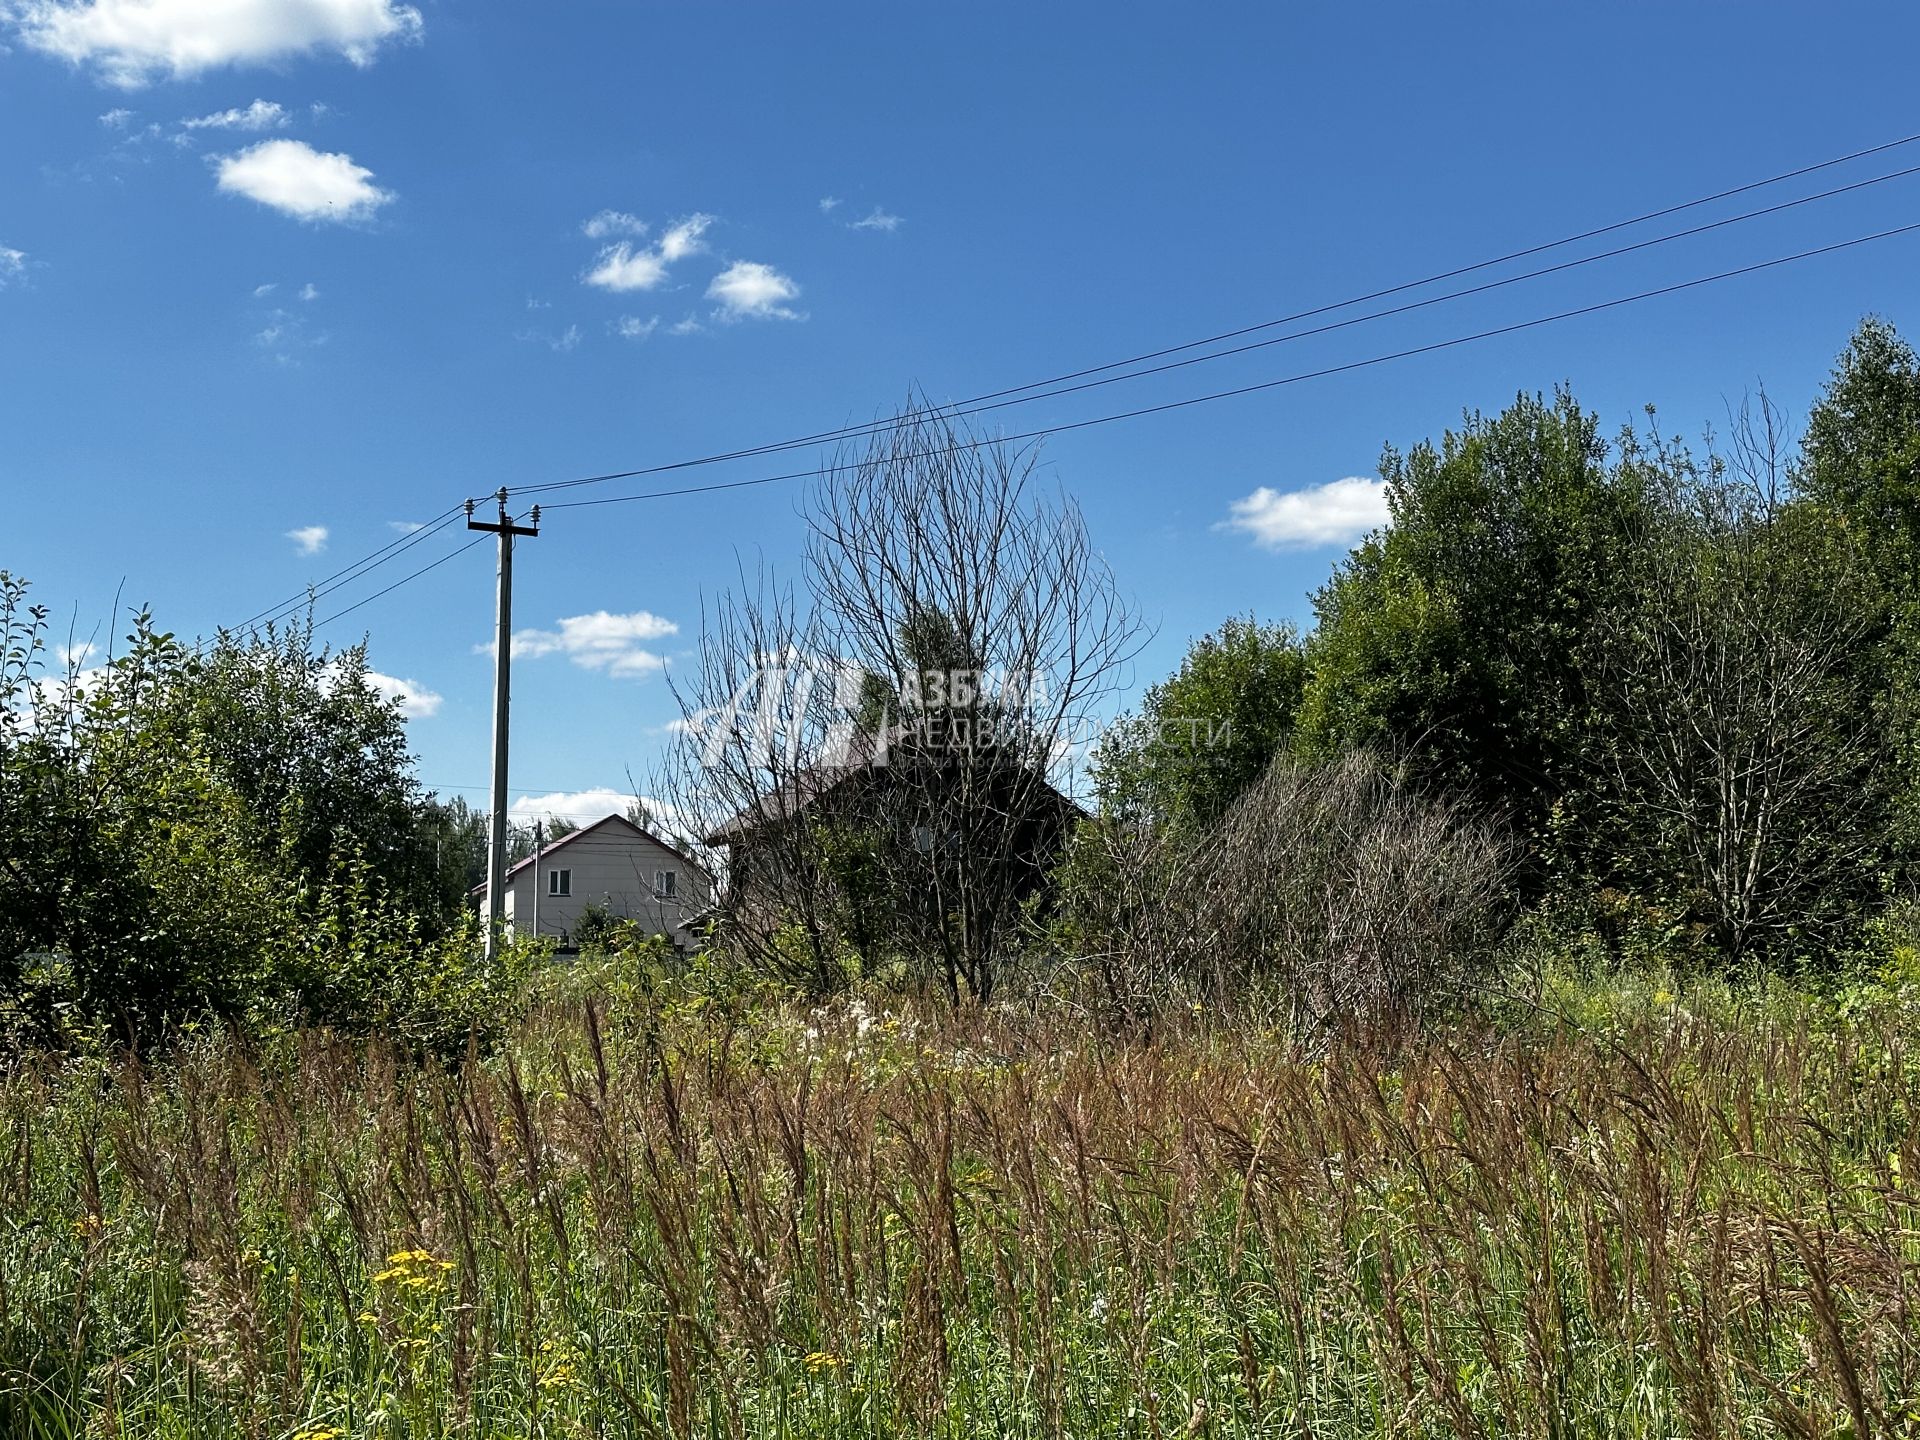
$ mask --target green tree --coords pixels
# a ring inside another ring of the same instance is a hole
[[[488,967],[456,889],[465,872],[460,813],[417,796],[399,713],[367,685],[362,655],[314,652],[304,627],[272,637],[223,637],[197,655],[139,613],[122,651],[91,672],[48,673],[44,608],[27,605],[25,583],[0,571],[0,1038],[54,1042],[97,1026],[142,1043],[203,1019],[266,1027],[308,1021],[354,1028],[383,1027],[416,1044],[457,1049],[474,1023],[491,1030],[506,1012],[505,982],[524,957],[517,950]]]
[[[251,843],[245,810],[199,753],[182,749],[153,719],[188,669],[186,649],[139,614],[124,652],[95,673],[48,676],[43,669],[45,610],[25,605],[25,582],[0,572],[0,847],[0,1008],[5,1028],[48,1039],[74,1023],[103,1024],[130,1038],[186,1011],[236,1016],[262,988],[267,957],[288,918],[291,895],[274,866]]]
[[[1888,863],[1909,876],[1920,849],[1920,685],[1920,543],[1920,358],[1887,321],[1870,316],[1856,329],[1807,420],[1796,480],[1805,499],[1833,513],[1869,559],[1885,607],[1871,651],[1880,717],[1892,739],[1894,815]]]
[[[1315,598],[1318,620],[1300,723],[1304,750],[1327,756],[1357,745],[1408,758],[1433,779],[1479,798],[1540,844],[1557,803],[1577,796],[1582,747],[1592,714],[1584,657],[1626,598],[1620,556],[1648,502],[1636,471],[1611,467],[1596,419],[1562,389],[1551,399],[1523,395],[1496,418],[1471,413],[1462,428],[1402,455],[1389,447],[1380,462],[1392,516],[1390,526],[1358,547]]]
[[[156,722],[173,730],[180,744],[203,755],[218,780],[240,798],[259,849],[282,855],[298,874],[316,881],[326,877],[350,856],[367,862],[375,882],[424,912],[434,905],[439,879],[431,848],[432,828],[416,781],[399,704],[372,686],[363,644],[336,652],[315,643],[309,623],[296,621],[252,635],[221,634],[202,654],[188,654],[167,693],[166,713]]]
[[[1306,651],[1294,627],[1235,617],[1193,644],[1175,674],[1147,690],[1139,714],[1122,720],[1102,737],[1093,757],[1092,778],[1103,815],[1125,823],[1146,822],[1188,831],[1212,825],[1290,741],[1308,677]]]

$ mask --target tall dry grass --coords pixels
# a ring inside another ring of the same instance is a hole
[[[726,1018],[718,1005],[612,1007],[589,1001],[545,1008],[504,1056],[450,1070],[416,1067],[384,1048],[309,1034],[270,1056],[210,1041],[168,1063],[26,1067],[0,1082],[0,1432],[17,1437],[1063,1435],[1813,1435],[1898,1433],[1920,1424],[1920,1243],[1913,1200],[1915,1072],[1904,1014],[1892,1007],[1848,1023],[1799,1001],[1707,1013],[1650,1001],[1610,1019],[1604,1035],[1551,1024],[1503,1035],[1467,1027],[1387,1052],[1357,1043],[1311,1058],[1246,1027],[1102,1040],[1066,1015],[771,1010]]]

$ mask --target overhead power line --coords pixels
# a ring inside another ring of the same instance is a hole
[[[316,628],[329,624],[394,591],[435,569],[478,545],[486,537],[482,536],[471,539],[429,563],[411,572],[381,589],[315,622]]]
[[[297,594],[226,628],[233,630],[246,630],[304,609],[310,599],[346,584],[429,538],[459,517],[462,507],[456,504],[409,532],[303,589]]]
[[[1009,435],[974,440],[898,457],[905,459],[929,458],[992,445],[1008,444],[1181,409],[1260,392],[1431,353],[1597,313],[1920,231],[1920,222],[1908,224],[1600,302],[1358,360],[1296,373],[1275,379]],[[619,496],[545,503],[545,511],[634,502],[752,487],[840,472],[852,466],[830,465],[809,470]]]
[[[1906,169],[1586,256],[1314,327],[1152,366],[978,404],[964,402],[913,413],[959,418],[1139,379],[1323,335],[1523,283],[1719,229],[1897,179],[1920,174],[1920,165]],[[843,440],[879,433],[899,423],[895,417],[848,428],[837,437]],[[540,493],[605,483],[595,479],[564,481],[523,488],[517,494]],[[800,448],[788,443],[774,449]]]
[[[1557,239],[1269,320],[1113,361],[970,397],[928,410],[949,413],[990,402],[1218,344],[1510,263],[1816,173],[1920,141],[1917,133]],[[890,426],[907,416],[849,425],[777,442],[646,467],[508,488],[512,494],[532,494],[647,476],[787,451],[832,441],[856,438]],[[1409,310],[1590,263],[1911,175],[1917,166],[1643,242],[1405,307]],[[1402,312],[1396,309],[1340,324],[1353,324]]]
[[[928,408],[926,414],[970,414],[1148,376],[1381,319],[1605,260],[1920,173],[1918,165],[1594,254],[1306,330],[1141,370],[1132,368],[1510,263],[1901,148],[1920,140],[1916,133],[1504,254],[1240,328]],[[1192,405],[1382,363],[1628,303],[1902,233],[1894,230],[1663,288],[1511,326],[1255,385],[1035,430],[1005,439],[1020,440]],[[895,424],[905,416],[845,426],[787,440],[658,465],[515,488],[512,493],[542,493],[666,473],[863,436]],[[291,615],[376,570],[447,528],[461,513],[457,505],[289,598],[231,627],[239,630]],[[814,470],[559,504],[563,508],[745,488],[822,473]],[[424,575],[470,547],[464,545],[316,623],[330,623]]]

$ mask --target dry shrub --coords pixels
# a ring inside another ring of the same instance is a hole
[[[1115,1002],[1136,1013],[1179,992],[1219,1005],[1277,992],[1303,1032],[1411,1016],[1457,1000],[1508,924],[1516,849],[1501,829],[1450,796],[1422,786],[1405,770],[1358,751],[1323,765],[1280,756],[1215,825],[1196,836],[1094,828],[1083,841],[1098,853],[1076,857],[1078,929]]]

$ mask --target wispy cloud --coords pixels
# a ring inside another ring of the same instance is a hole
[[[109,130],[125,131],[137,113],[127,108],[115,108],[99,115],[98,120],[101,125]]]
[[[285,532],[285,537],[293,541],[296,547],[297,553],[303,556],[313,556],[322,553],[326,548],[330,532],[327,526],[319,525],[312,525],[295,529]]]
[[[869,215],[851,223],[850,228],[857,230],[865,230],[891,233],[897,230],[904,222],[901,216],[887,212],[877,205]]]
[[[8,284],[21,278],[27,269],[29,258],[27,252],[18,249],[0,245],[0,289],[4,289]]]
[[[633,316],[622,316],[613,325],[614,332],[622,338],[630,340],[644,340],[654,333],[660,323],[657,316],[643,320]]]
[[[646,644],[678,633],[678,625],[644,610],[620,615],[603,610],[560,619],[556,629],[525,629],[512,635],[512,658],[532,660],[555,654],[564,655],[578,666],[616,676],[639,676],[663,669],[664,657],[645,648]],[[475,653],[492,654],[491,643],[475,646]]]
[[[839,197],[828,196],[820,199],[818,205],[822,214],[829,214],[842,203]]]
[[[599,240],[617,236],[641,237],[648,233],[649,225],[632,214],[610,209],[604,209],[581,224],[582,233],[592,239]]]
[[[426,527],[421,522],[403,521],[396,520],[387,522],[389,528],[398,534],[406,535],[415,533]]]
[[[370,64],[384,45],[419,37],[423,27],[418,9],[388,0],[21,0],[3,12],[26,45],[75,64],[90,64],[109,84],[132,89],[161,76],[190,77],[223,66],[273,64],[302,54],[334,53],[361,67]]]
[[[289,112],[276,102],[257,99],[245,108],[231,108],[199,117],[182,119],[180,125],[186,130],[215,129],[249,131],[263,131],[288,126],[291,118]]]
[[[319,298],[321,291],[311,282],[307,282],[298,293],[298,298],[304,302],[311,302]]]
[[[373,172],[356,164],[347,154],[319,152],[301,141],[275,138],[218,159],[218,186],[222,191],[243,195],[303,221],[346,223],[365,220],[395,196],[373,184]]]
[[[1283,493],[1264,486],[1229,505],[1229,517],[1214,528],[1245,532],[1261,547],[1274,550],[1315,548],[1334,545],[1351,545],[1390,519],[1384,482],[1373,477],[1346,477],[1315,487]]]
[[[800,287],[789,277],[767,264],[739,260],[714,278],[707,290],[707,297],[718,302],[717,318],[730,321],[744,319],[804,319],[788,304],[800,295]]]
[[[621,241],[603,248],[598,254],[594,265],[583,277],[586,284],[618,293],[655,289],[666,280],[670,264],[704,249],[704,236],[714,218],[704,214],[695,214],[669,227],[654,246],[640,247],[629,241]]]

